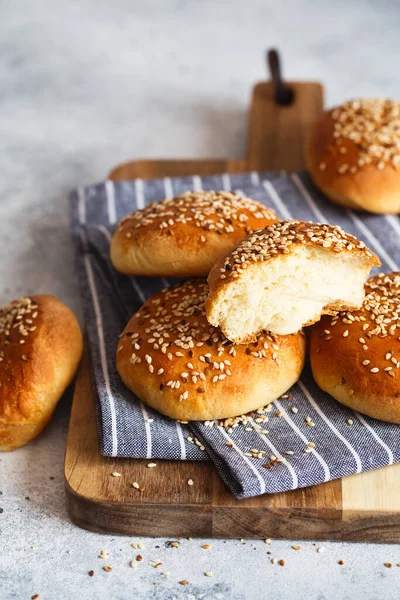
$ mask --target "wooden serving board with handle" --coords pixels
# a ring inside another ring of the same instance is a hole
[[[242,538],[262,538],[269,537],[387,542],[400,542],[400,464],[303,489],[237,501],[224,486],[211,463],[171,461],[157,461],[157,469],[147,469],[148,460],[105,458],[99,454],[87,345],[75,389],[65,457],[65,483],[69,514],[74,522],[85,529],[105,533],[144,536],[175,536]],[[297,170],[304,167],[303,145],[307,131],[323,109],[323,88],[319,83],[303,82],[287,84],[294,93],[293,104],[281,107],[275,100],[276,86],[271,82],[256,84],[253,92],[250,113],[247,160],[150,160],[130,162],[114,168],[109,176],[112,180],[168,177],[199,174],[235,173],[253,170]],[[145,483],[145,491],[140,493],[130,485],[134,481]],[[118,478],[110,476],[115,470],[122,475]],[[193,486],[186,485],[189,478],[195,482]]]

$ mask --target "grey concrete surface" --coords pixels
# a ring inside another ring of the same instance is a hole
[[[75,186],[100,180],[114,164],[134,157],[216,157],[244,155],[246,132],[246,112],[252,83],[264,77],[263,51],[274,44],[282,50],[287,77],[325,81],[328,105],[356,95],[400,96],[398,32],[400,5],[396,0],[320,1],[270,0],[158,0],[68,0],[0,0],[0,304],[23,293],[48,292],[56,294],[81,315],[68,232],[68,191]],[[80,530],[70,523],[65,508],[62,468],[70,401],[67,395],[60,403],[55,416],[45,433],[28,447],[0,457],[0,600],[27,599],[38,593],[41,600],[174,598],[231,600],[240,599],[397,599],[400,594],[400,546],[300,542],[301,550],[291,550],[291,541],[273,541],[271,548],[263,542],[213,541],[211,550],[201,550],[201,540],[183,541],[179,549],[167,548],[164,539],[144,539],[143,560],[135,570],[128,565],[137,553],[130,545],[134,538],[100,536]],[[105,561],[97,557],[101,548],[109,551],[110,574],[102,570]],[[158,558],[164,565],[158,571],[147,563]],[[284,567],[270,563],[273,557],[287,561]],[[184,578],[190,582],[186,587],[177,583]],[[388,561],[394,564],[390,570],[383,565]],[[203,576],[209,569],[215,577]],[[325,552],[315,551],[322,544]],[[159,571],[170,570],[169,577]]]

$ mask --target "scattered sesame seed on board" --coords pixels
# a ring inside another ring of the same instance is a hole
[[[184,585],[188,585],[189,583],[190,582],[186,580],[183,580],[179,581],[179,584]]]
[[[100,550],[98,557],[102,559],[104,559],[108,558],[108,552],[106,550],[102,549],[103,550]]]
[[[192,486],[194,485],[194,481],[191,479],[190,479],[187,481],[187,485]]]
[[[299,545],[292,545],[291,548],[297,551],[299,551],[301,548],[301,546]]]
[[[130,560],[130,564],[129,562],[131,568],[136,568],[138,563],[137,562],[136,560],[132,560],[131,562]]]
[[[113,472],[112,471],[111,476],[116,478],[121,477],[121,474],[118,472]]]
[[[204,574],[205,576],[210,577],[214,577],[214,573],[210,571],[206,571]]]
[[[104,567],[103,565],[103,570],[107,572],[111,572],[112,571],[112,567],[111,567],[107,565],[105,565]]]
[[[205,544],[200,547],[203,549],[211,549],[211,544]]]
[[[147,466],[149,468],[153,468],[157,467],[157,464],[155,463],[148,463]]]
[[[317,550],[318,553],[322,553],[324,551],[324,547],[320,546],[322,547],[318,547]]]
[[[276,564],[278,563],[278,559],[276,558],[272,558],[271,561],[272,564]]]

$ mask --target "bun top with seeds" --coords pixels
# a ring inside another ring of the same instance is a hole
[[[250,235],[213,267],[208,278],[210,292],[206,305],[207,319],[215,326],[219,326],[227,337],[237,343],[253,340],[259,331],[265,329],[277,334],[292,333],[319,319],[322,314],[328,314],[344,308],[359,308],[364,297],[363,286],[372,266],[381,264],[378,257],[367,248],[363,242],[348,234],[339,227],[326,224],[294,221],[281,221]]]
[[[305,346],[303,333],[277,337],[262,332],[253,343],[238,346],[230,342],[220,330],[210,325],[206,319],[204,303],[208,293],[208,285],[202,280],[187,282],[165,290],[148,299],[142,307],[130,320],[120,338],[116,357],[117,368],[125,384],[141,400],[165,415],[182,420],[206,420],[236,416],[266,405],[284,393],[299,377],[303,366]]]
[[[366,210],[377,213],[394,213],[400,211],[400,102],[386,99],[357,99],[345,101],[340,107],[324,112],[313,128],[306,145],[306,157],[308,170],[318,187],[334,202],[351,208]]]
[[[123,219],[118,226],[111,243],[111,259],[116,269],[126,274],[148,276],[175,277],[206,276],[214,263],[219,258],[255,229],[259,229],[279,220],[274,211],[249,198],[243,198],[232,192],[200,191],[186,193],[179,196],[150,204],[143,209],[135,211]]]
[[[332,317],[325,317],[310,329],[310,357],[314,377],[319,386],[340,402],[351,408],[374,418],[400,424],[400,272],[387,275],[381,275],[370,278],[365,285],[366,296],[361,309],[353,312],[341,312]]]
[[[72,381],[82,353],[82,336],[75,316],[65,305],[52,296],[39,295],[17,299],[0,309],[0,451],[10,450],[25,444],[38,435],[50,418],[57,402],[66,388]]]

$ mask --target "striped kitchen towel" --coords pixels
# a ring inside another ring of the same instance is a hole
[[[153,201],[194,189],[223,189],[245,194],[275,209],[282,219],[294,218],[338,224],[345,230],[363,240],[381,257],[382,265],[379,271],[389,272],[397,269],[400,262],[400,225],[397,216],[381,216],[356,213],[329,203],[313,185],[305,173],[254,173],[201,177],[168,178],[149,181],[136,180],[113,183],[109,181],[77,190],[71,197],[73,237],[77,252],[77,264],[91,354],[99,436],[102,454],[106,456],[191,460],[212,460],[225,483],[237,498],[242,498],[303,487],[400,462],[400,430],[398,426],[373,420],[345,408],[320,390],[313,380],[309,366],[305,367],[301,379],[289,392],[289,398],[278,399],[267,414],[268,422],[262,426],[270,432],[262,435],[254,425],[258,415],[248,418],[246,423],[230,429],[211,423],[194,422],[184,425],[167,418],[141,403],[121,382],[115,367],[115,354],[119,335],[130,317],[141,305],[146,298],[175,282],[169,279],[125,277],[114,270],[109,259],[110,237],[117,221],[128,213]],[[275,464],[273,468],[263,467],[271,455],[287,460]],[[316,424],[311,429],[305,421],[307,416]],[[312,441],[316,447],[306,446]]]

